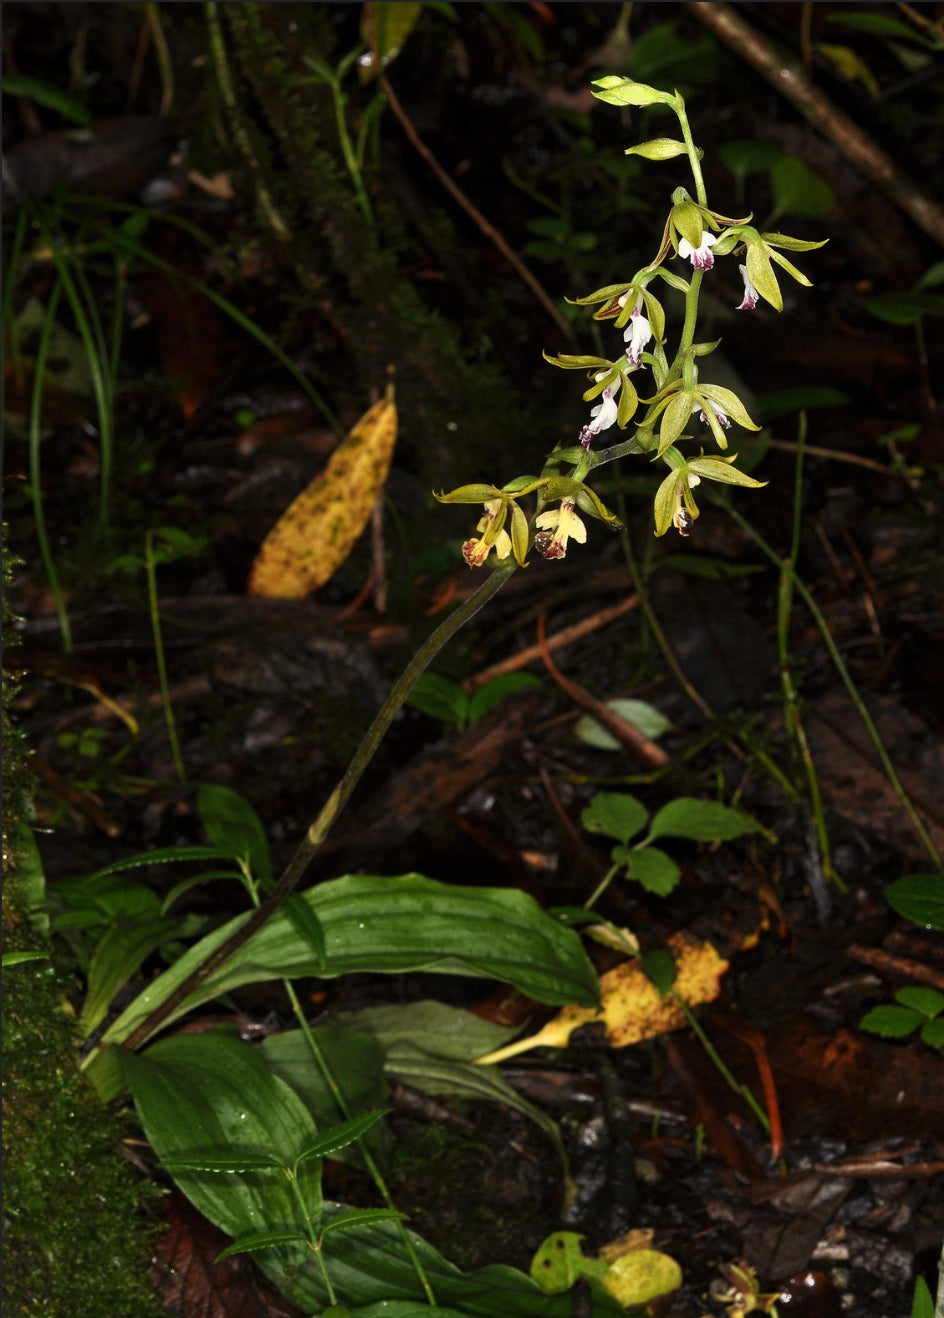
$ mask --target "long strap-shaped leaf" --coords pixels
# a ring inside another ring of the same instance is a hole
[[[217,974],[222,967],[243,948],[253,934],[267,923],[298,885],[305,871],[327,836],[417,679],[443,647],[501,588],[517,566],[513,561],[494,570],[473,595],[457,607],[418,649],[400,676],[361,742],[341,780],[308,830],[279,879],[257,908],[241,923],[230,924],[230,936],[208,950],[202,961],[191,964],[188,976],[179,982],[175,990],[154,1005],[138,1026],[122,1039],[127,1048],[137,1047],[165,1021],[174,1017],[180,1004],[190,1000],[194,991]]]
[[[599,982],[576,934],[539,908],[532,898],[519,890],[452,887],[413,873],[395,878],[354,875],[320,884],[300,896],[323,926],[326,959],[320,968],[310,943],[284,911],[280,911],[171,1012],[167,1022],[241,985],[267,979],[313,975],[329,978],[356,971],[395,973],[422,970],[491,977],[512,984],[527,995],[550,1004],[596,1005]],[[220,945],[224,944],[249,916],[241,916],[207,935],[141,993],[104,1034],[102,1044],[121,1043]],[[94,1079],[94,1057],[88,1061]]]

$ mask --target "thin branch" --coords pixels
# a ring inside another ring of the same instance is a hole
[[[588,635],[632,611],[638,606],[639,596],[634,594],[628,596],[618,604],[601,610],[547,638],[546,650],[552,652]],[[471,676],[462,683],[463,689],[469,696],[497,676],[517,671],[542,658],[543,651],[541,644],[534,644]]]
[[[892,158],[812,84],[800,68],[787,65],[774,48],[748,26],[730,5],[713,0],[687,0],[689,10],[798,108],[816,130],[833,141],[846,157],[935,241],[944,246],[944,209],[903,174]]]
[[[854,943],[846,949],[846,956],[886,975],[918,981],[944,991],[944,972],[911,958],[900,957],[879,948],[867,948]]]
[[[529,269],[511,249],[502,236],[489,222],[448,175],[418,135],[396,96],[386,75],[382,75],[381,82],[390,105],[410,141],[437,176],[442,184],[513,268],[532,292],[568,342],[574,343],[573,331],[552,300]]]
[[[607,705],[564,676],[557,668],[551,657],[545,633],[545,613],[541,612],[537,625],[538,643],[543,661],[554,681],[571,699],[588,713],[625,747],[634,753],[648,770],[660,770],[670,763],[670,756],[653,741],[645,736],[633,725],[617,714]]]

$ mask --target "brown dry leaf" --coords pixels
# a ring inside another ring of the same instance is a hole
[[[602,1022],[605,1026],[607,1042],[614,1047],[622,1047],[684,1027],[687,1019],[678,1002],[671,996],[662,999],[638,960],[629,960],[618,965],[600,978],[601,1007],[597,1010],[575,1006],[566,1007],[536,1034],[477,1059],[478,1064],[493,1064],[539,1046],[562,1047],[567,1045],[573,1031],[581,1026]],[[715,1000],[720,990],[720,980],[728,965],[711,943],[681,932],[668,938],[668,948],[676,964],[676,976],[672,990],[689,1006]]]
[[[215,1262],[217,1256],[230,1240],[187,1202],[179,1191],[175,1190],[165,1199],[162,1209],[168,1228],[157,1244],[155,1252],[159,1261],[152,1274],[160,1291],[163,1308],[171,1318],[302,1318],[301,1310],[282,1296],[257,1268],[247,1254]]]
[[[397,415],[391,387],[386,398],[371,407],[333,454],[323,472],[297,497],[268,534],[254,562],[247,588],[250,594],[273,598],[302,598],[323,585],[344,562],[367,523],[390,466],[397,430]]]

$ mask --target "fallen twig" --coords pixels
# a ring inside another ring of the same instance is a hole
[[[670,761],[669,755],[654,742],[647,738],[630,723],[618,715],[603,702],[596,699],[581,687],[564,677],[553,662],[545,632],[545,615],[542,611],[537,624],[538,644],[543,661],[553,679],[570,698],[594,718],[624,746],[633,752],[647,768],[656,770],[664,768]]]
[[[552,652],[586,636],[636,608],[639,603],[639,596],[634,594],[627,597],[618,604],[602,610],[548,637],[545,643],[547,651]],[[462,684],[465,692],[470,695],[496,676],[517,671],[540,659],[543,653],[542,646],[538,643],[524,649],[466,679]]]
[[[878,948],[867,948],[852,943],[846,950],[846,956],[885,974],[918,981],[944,991],[944,973],[915,960],[896,956]]]
[[[902,1165],[883,1158],[873,1162],[868,1160],[855,1160],[834,1165],[813,1163],[813,1170],[821,1174],[847,1178],[880,1178],[884,1179],[899,1178],[922,1179],[940,1175],[944,1170],[944,1162],[940,1161]]]

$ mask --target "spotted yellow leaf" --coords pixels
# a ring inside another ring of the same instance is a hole
[[[663,999],[637,959],[622,962],[600,978],[600,1009],[566,1006],[536,1034],[517,1041],[477,1059],[478,1064],[493,1064],[537,1047],[566,1047],[575,1028],[595,1023],[604,1023],[607,1042],[614,1047],[624,1047],[686,1026],[686,1017],[674,994],[690,1006],[714,1000],[719,993],[721,977],[729,965],[708,941],[703,942],[681,931],[668,939],[668,948],[675,962],[676,974],[671,993]]]
[[[396,438],[397,416],[391,387],[386,398],[377,402],[358,422],[331,457],[324,471],[297,497],[268,534],[257,555],[249,578],[248,593],[273,598],[302,598],[323,585],[344,562],[367,523],[388,472]]]

